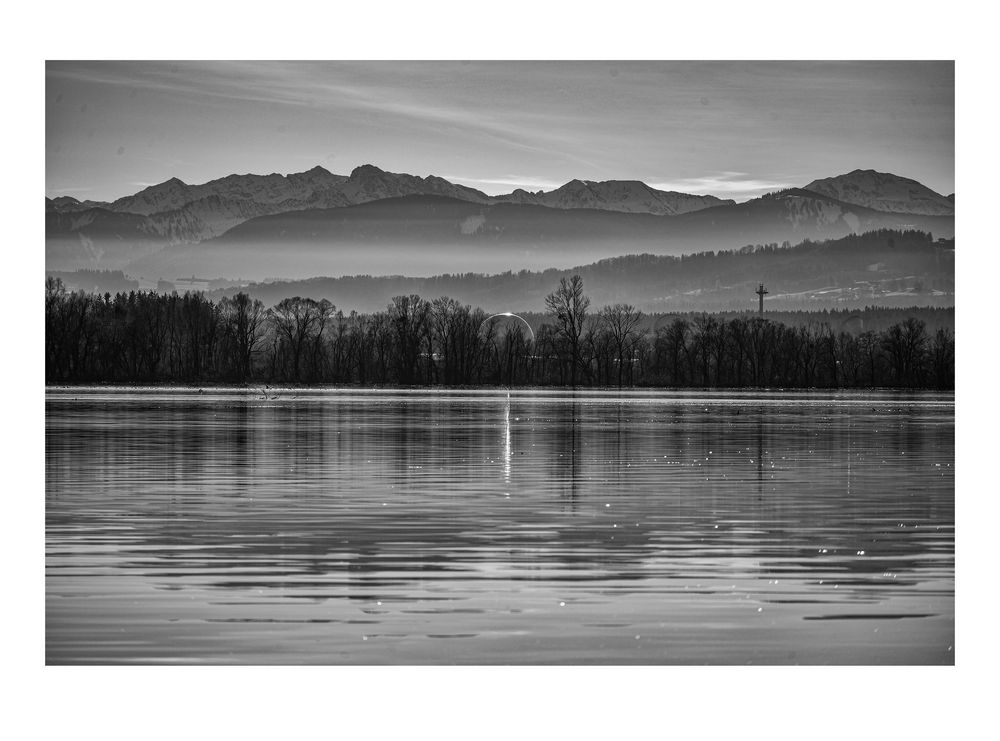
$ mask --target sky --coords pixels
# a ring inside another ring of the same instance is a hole
[[[423,176],[436,175],[494,194],[554,188],[570,180],[641,180],[656,188],[742,200],[857,169],[873,169],[912,178],[945,195],[954,192],[954,62],[885,62],[638,62],[590,61],[544,62],[398,62],[60,61],[46,63],[45,117],[46,195],[109,201],[176,176],[191,185],[235,173],[298,173],[318,165],[342,175],[362,164]]]

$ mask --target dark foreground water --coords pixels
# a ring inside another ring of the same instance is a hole
[[[954,401],[951,395],[877,393],[577,392],[274,391],[51,389],[46,394],[46,646],[48,663],[359,663],[954,664]]]

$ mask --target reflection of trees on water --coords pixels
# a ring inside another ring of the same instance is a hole
[[[552,437],[555,444],[552,458],[554,473],[553,479],[560,482],[570,512],[576,511],[580,477],[579,448],[582,443],[580,415],[581,405],[575,396],[565,402],[556,402],[553,411],[553,420]]]
[[[784,577],[809,574],[820,580],[835,574],[841,586],[885,587],[888,573],[897,587],[908,583],[906,575],[935,563],[946,569],[953,557],[953,478],[945,479],[952,491],[947,493],[939,479],[924,487],[915,468],[941,475],[933,460],[954,461],[954,435],[916,421],[904,405],[878,403],[875,408],[846,411],[834,408],[812,410],[813,418],[779,415],[762,407],[756,416],[756,452],[759,507],[753,546],[764,576]],[[878,588],[865,591],[870,598],[880,593]],[[938,417],[950,429],[949,417]]]
[[[763,494],[764,464],[763,460],[764,452],[763,440],[764,430],[764,413],[761,409],[757,415],[757,453],[756,457],[757,469],[757,491],[758,499],[763,499]]]
[[[166,568],[176,576],[203,569],[218,588],[274,587],[277,579],[333,597],[343,585],[398,589],[451,576],[485,578],[479,564],[505,564],[504,579],[635,579],[684,573],[724,554],[759,561],[761,576],[817,573],[828,567],[874,583],[885,570],[912,574],[915,556],[948,555],[950,531],[918,533],[914,523],[953,523],[953,498],[943,495],[934,461],[953,460],[953,427],[915,420],[902,404],[879,404],[877,411],[766,406],[741,412],[724,406],[583,404],[579,400],[515,401],[424,404],[409,400],[382,403],[190,404],[135,408],[127,423],[90,426],[71,460],[118,474],[89,507],[53,508],[49,520],[99,528],[112,510],[148,550],[133,556],[135,568]],[[47,470],[59,472],[60,433],[51,432]],[[906,475],[910,466],[926,466],[927,479]],[[528,567],[541,563],[552,566],[540,576]],[[868,558],[850,557],[863,548]]]
[[[232,409],[233,422],[228,429],[229,437],[227,444],[233,452],[232,461],[232,475],[237,482],[237,487],[245,489],[252,476],[254,458],[253,447],[253,434],[247,400],[239,399],[234,402]]]

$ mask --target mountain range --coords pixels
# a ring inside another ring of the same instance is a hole
[[[188,274],[303,277],[308,275],[374,272],[425,274],[445,270],[503,270],[568,265],[574,261],[645,252],[668,254],[732,248],[747,244],[831,238],[878,228],[913,228],[950,238],[954,228],[954,195],[945,197],[910,179],[869,170],[858,170],[745,202],[655,189],[639,181],[572,181],[550,192],[522,190],[495,197],[439,177],[390,173],[366,164],[344,177],[319,167],[288,175],[232,175],[194,186],[174,178],[112,202],[81,201],[65,196],[46,200],[46,264],[48,269],[119,268],[156,278]]]

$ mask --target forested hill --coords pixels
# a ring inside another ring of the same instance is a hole
[[[546,293],[563,277],[579,273],[596,305],[627,302],[646,312],[703,311],[732,311],[756,307],[756,286],[763,282],[769,292],[765,302],[768,310],[835,308],[861,308],[868,305],[893,306],[952,306],[954,302],[954,240],[934,240],[931,235],[917,231],[882,230],[821,242],[805,241],[797,245],[749,245],[741,249],[680,256],[631,255],[566,270],[526,271],[488,275],[468,273],[421,278],[398,276],[383,277],[361,276],[253,283],[242,289],[269,305],[291,295],[330,300],[341,310],[368,312],[384,308],[393,296],[407,294],[446,296],[493,311],[541,311]],[[215,291],[210,296],[234,295],[239,288]]]

